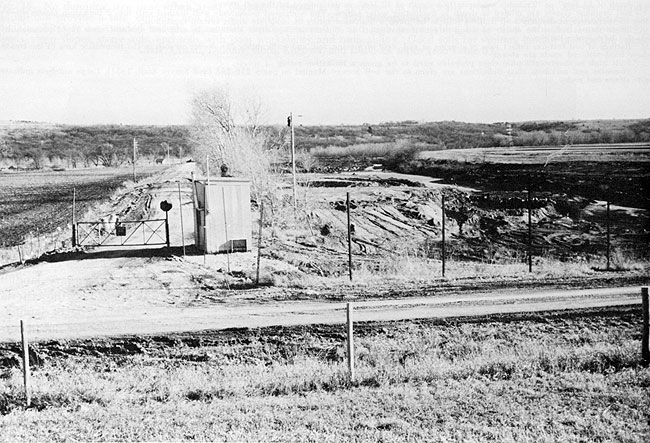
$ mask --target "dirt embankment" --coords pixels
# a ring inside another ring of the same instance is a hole
[[[347,234],[346,193],[350,192],[353,253],[359,266],[381,272],[408,256],[440,260],[442,247],[442,196],[445,196],[447,259],[506,264],[525,260],[528,248],[528,208],[531,207],[533,256],[564,260],[601,262],[607,251],[607,219],[605,202],[591,200],[578,194],[548,192],[533,192],[529,203],[527,192],[506,190],[479,191],[440,183],[431,179],[387,173],[361,173],[318,175],[302,183],[308,190],[301,229],[288,233],[277,231],[265,252],[274,258],[294,264],[300,271],[321,276],[344,275],[346,271]],[[650,242],[649,217],[646,210],[612,205],[609,214],[611,249],[618,257],[633,260],[650,258]]]

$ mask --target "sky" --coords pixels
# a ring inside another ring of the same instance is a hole
[[[431,121],[452,120],[473,122],[650,117],[650,0],[533,1],[421,0],[408,1],[354,0],[119,1],[52,1],[0,0],[0,119],[79,124],[185,124],[191,122],[191,97],[206,88],[221,88],[233,92],[233,97],[254,97],[263,104],[265,124],[283,123],[291,111],[299,124],[355,124],[405,120]]]

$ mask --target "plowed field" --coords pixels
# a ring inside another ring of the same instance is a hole
[[[126,181],[132,179],[132,171],[127,168],[116,169],[97,168],[95,169],[83,169],[59,172],[51,171],[0,173],[0,248],[14,246],[22,243],[26,237],[46,233],[71,224],[72,214],[73,190],[76,190],[77,216],[84,214],[91,206],[107,199]],[[150,167],[145,171],[140,171],[140,177],[160,169]]]

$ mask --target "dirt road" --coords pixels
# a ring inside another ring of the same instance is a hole
[[[325,324],[344,323],[346,302],[310,301],[246,301],[190,307],[146,299],[146,294],[139,293],[130,299],[121,297],[98,304],[95,297],[91,303],[86,297],[76,301],[56,299],[56,303],[45,304],[38,308],[32,305],[31,312],[15,313],[16,305],[8,306],[3,295],[3,308],[0,317],[0,342],[18,341],[19,337],[19,319],[26,319],[31,340],[39,340],[132,334],[148,334],[239,327],[260,327],[278,325]],[[605,289],[525,292],[518,290],[478,293],[467,295],[372,301],[359,301],[354,303],[356,321],[381,321],[439,317],[482,315],[497,313],[530,312],[634,304],[639,303],[640,287],[626,287]]]

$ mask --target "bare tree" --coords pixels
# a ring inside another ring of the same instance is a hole
[[[256,198],[261,197],[273,189],[272,165],[276,151],[269,142],[269,134],[260,126],[261,106],[258,101],[252,100],[242,102],[243,109],[238,110],[228,92],[223,89],[216,88],[201,91],[195,95],[192,101],[192,117],[191,136],[199,162],[203,163],[208,162],[211,171],[219,171],[224,164],[232,175],[251,179],[253,193]]]

